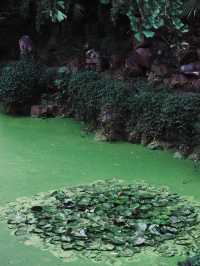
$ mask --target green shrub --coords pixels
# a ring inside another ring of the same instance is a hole
[[[121,132],[121,127],[124,131],[125,127],[128,132],[136,131],[141,136],[143,134],[150,138],[156,138],[161,140],[172,141],[183,143],[191,143],[197,140],[200,129],[200,96],[197,94],[178,94],[164,88],[154,88],[145,81],[135,82],[134,86],[130,87],[123,81],[108,79],[103,78],[95,72],[87,71],[74,74],[68,74],[62,79],[60,89],[61,98],[70,112],[72,116],[84,121],[88,123],[92,122],[101,123],[101,116],[116,114],[109,125],[109,130],[116,129]],[[107,113],[104,111],[108,109]]]
[[[160,119],[160,115],[163,103],[165,99],[167,94],[167,90],[156,91],[147,84],[142,83],[140,88],[139,86],[137,90],[138,91],[134,91],[130,94],[128,107],[130,115],[128,125],[129,129],[134,129],[141,134],[145,134],[152,137],[160,137],[163,133],[163,125]],[[137,85],[140,86],[140,84]]]
[[[126,84],[122,81],[109,79],[102,79],[97,82],[97,90],[95,94],[96,99],[96,103],[98,107],[99,110],[106,105],[114,106],[112,107],[122,111],[126,109],[127,107],[128,92]]]
[[[57,99],[60,104],[63,105],[65,104],[68,97],[68,88],[69,82],[71,78],[71,72],[67,72],[63,73],[58,73],[58,75],[54,81],[53,79],[53,82],[52,86],[57,88],[57,89],[59,93],[57,95]]]
[[[46,74],[45,67],[37,63],[35,63],[29,59],[24,59],[6,66],[3,68],[0,79],[0,100],[3,104],[10,105],[10,104],[23,105],[31,104],[35,99],[39,97],[40,94],[46,90],[47,86],[47,78]]]
[[[141,134],[145,134],[153,138],[157,138],[170,141],[177,141],[183,143],[187,143],[192,141],[195,134],[195,123],[197,119],[200,112],[200,96],[196,95],[182,94],[177,94],[172,92],[165,89],[160,90],[156,90],[148,86],[147,84],[146,89],[142,82],[141,87],[132,92],[129,98],[129,115],[128,130],[130,131],[134,130]]]
[[[96,72],[88,71],[72,74],[69,81],[63,82],[64,86],[62,88],[61,92],[64,99],[67,99],[68,106],[70,106],[72,115],[77,117],[87,122],[90,122],[96,120],[101,111],[102,107],[108,104],[118,108],[123,108],[125,102],[127,97],[126,92],[125,94],[126,87],[124,83],[120,81],[116,81],[109,79],[104,79],[99,76]]]
[[[78,118],[89,122],[91,120],[95,119],[96,115],[95,92],[96,94],[97,88],[97,82],[100,78],[98,74],[96,72],[88,71],[83,71],[85,72],[81,72],[73,74],[72,74],[71,78],[68,83],[67,90],[65,94],[68,98],[68,103],[70,107],[71,105],[71,110],[72,114]]]
[[[200,96],[196,95],[185,95],[169,94],[165,100],[162,107],[161,116],[161,120],[163,124],[166,139],[170,140],[173,139],[177,139],[182,142],[186,142],[191,141],[194,136],[195,132],[194,127],[195,123],[200,112]]]

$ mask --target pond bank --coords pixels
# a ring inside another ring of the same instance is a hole
[[[80,71],[75,73],[64,67],[54,69],[48,68],[28,59],[24,59],[3,68],[0,83],[0,102],[5,108],[5,112],[14,115],[31,115],[33,117],[69,117],[86,123],[92,131],[98,130],[98,137],[103,138],[108,141],[118,141],[125,140],[132,143],[148,145],[149,149],[172,149],[175,153],[175,158],[189,158],[195,161],[200,161],[200,144],[199,140],[200,132],[200,93],[185,93],[167,88],[165,84],[155,85],[151,83],[146,79],[134,79],[130,81],[126,81],[110,78],[93,71]]]

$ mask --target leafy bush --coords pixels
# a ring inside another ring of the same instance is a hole
[[[73,115],[80,119],[87,121],[92,120],[92,117],[95,117],[96,112],[95,97],[95,93],[97,90],[97,82],[100,78],[98,74],[96,72],[88,71],[72,74],[70,81],[69,79],[68,85],[63,93],[63,95],[67,96],[68,98],[68,103],[71,107],[71,111]]]
[[[110,132],[120,131],[122,136],[126,127],[127,132],[137,132],[140,136],[144,135],[150,138],[155,138],[170,141],[174,141],[182,143],[190,143],[195,142],[200,131],[199,127],[200,121],[200,96],[188,94],[178,94],[163,88],[156,88],[144,81],[136,82],[133,87],[129,87],[126,83],[122,81],[103,78],[95,72],[87,71],[74,74],[67,75],[63,80],[60,92],[62,101],[66,104],[72,116],[89,123],[94,122],[99,125],[107,117],[111,117],[106,122]]]
[[[40,94],[46,90],[47,86],[47,78],[46,74],[45,67],[37,63],[35,63],[29,59],[26,59],[13,63],[4,67],[1,73],[0,84],[0,98],[1,102],[7,105],[11,104],[22,105],[31,104]]]
[[[112,107],[117,109],[122,111],[122,110],[126,109],[127,105],[128,92],[126,84],[122,81],[109,79],[102,79],[97,82],[97,90],[95,94],[96,99],[96,103],[98,107],[99,110],[106,105],[114,106]]]
[[[191,141],[195,133],[194,126],[200,111],[200,97],[196,95],[183,95],[169,94],[165,100],[163,104],[161,112],[160,119],[164,127],[165,137],[170,140],[171,139],[178,138],[182,142],[186,142]]]
[[[172,141],[179,141],[183,143],[191,142],[195,134],[195,123],[198,119],[198,115],[200,111],[200,96],[194,95],[179,95],[171,92],[165,89],[162,89],[157,91],[146,84],[146,89],[142,82],[140,89],[132,93],[129,98],[129,113],[130,115],[128,125],[128,130],[130,131],[134,129],[137,132],[141,134],[145,134],[154,138],[161,138],[165,140]]]
[[[124,104],[126,100],[125,91],[126,87],[124,83],[119,81],[115,81],[110,79],[104,79],[99,76],[96,72],[88,71],[84,71],[76,74],[72,74],[69,81],[63,82],[64,86],[62,88],[61,92],[63,97],[67,99],[68,105],[70,106],[72,114],[73,115],[88,122],[96,120],[101,110],[101,108],[107,104],[114,106],[118,108],[123,108]]]
[[[158,92],[151,90],[153,89],[145,88],[140,88],[140,90],[131,94],[129,98],[129,105],[130,119],[128,125],[130,128],[134,128],[137,132],[146,134],[152,137],[160,137],[163,133],[163,125],[160,118],[160,114],[162,109],[162,106],[167,94],[168,93],[164,90]]]

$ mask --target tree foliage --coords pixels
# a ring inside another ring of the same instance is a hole
[[[106,7],[111,10],[111,19],[115,22],[120,15],[126,15],[129,19],[131,28],[137,40],[141,40],[142,36],[149,38],[154,36],[157,30],[164,27],[170,31],[174,31],[181,33],[187,31],[187,25],[183,23],[181,17],[185,8],[185,3],[187,12],[193,12],[198,8],[198,4],[196,0],[155,0],[123,0],[125,1],[117,0],[98,0],[96,4],[108,6]],[[35,13],[33,19],[35,19],[37,29],[47,21],[57,22],[61,22],[67,19],[72,14],[77,15],[81,15],[86,7],[89,8],[84,1],[76,0],[26,0],[20,1],[9,0],[8,4],[11,8],[15,7],[21,15],[26,17],[32,15],[35,9]],[[99,14],[100,17],[103,14]]]
[[[181,17],[183,9],[184,1],[182,0],[145,0],[147,1],[139,0],[127,0],[123,1],[119,0],[99,0],[103,4],[111,4],[111,11],[112,19],[115,21],[119,14],[126,15],[129,19],[131,28],[134,34],[136,39],[140,41],[143,36],[150,38],[154,36],[156,31],[157,30],[164,27],[170,31],[185,32],[188,30],[186,25],[182,22]]]
[[[35,21],[36,28],[39,32],[41,25],[42,25],[50,21],[54,23],[58,23],[63,21],[67,18],[67,14],[70,8],[70,3],[71,5],[72,1],[58,0],[27,0],[19,1],[21,0],[14,1],[16,0],[10,0],[8,3],[11,12],[13,11],[21,16],[25,18],[31,17],[31,19]]]

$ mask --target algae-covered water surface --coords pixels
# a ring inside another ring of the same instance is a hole
[[[86,134],[81,131],[81,124],[67,119],[50,119],[44,120],[25,118],[13,118],[5,116],[0,116],[0,178],[1,182],[0,191],[0,206],[4,206],[9,202],[15,202],[17,198],[25,197],[30,198],[36,194],[43,192],[54,191],[59,191],[64,187],[90,186],[90,184],[100,180],[122,180],[124,184],[131,184],[135,182],[145,182],[159,189],[159,188],[166,185],[171,193],[176,193],[181,196],[185,196],[189,198],[193,197],[195,201],[200,201],[199,187],[200,183],[200,171],[192,162],[186,161],[181,161],[174,159],[170,153],[159,151],[150,151],[139,145],[133,145],[126,143],[109,143],[97,142],[92,134]],[[5,266],[9,265],[20,266],[58,266],[67,265],[72,266],[76,265],[89,266],[96,265],[96,262],[83,256],[83,257],[71,260],[71,254],[65,261],[55,256],[43,247],[39,248],[22,244],[16,237],[10,235],[10,232],[5,223],[0,223],[0,265]],[[147,250],[134,257],[124,259],[123,256],[113,262],[117,264],[138,266],[141,265],[153,265],[157,266],[166,265],[175,266],[177,261],[181,258],[177,256],[170,258],[152,251]],[[105,265],[105,261],[99,261],[100,266]]]

